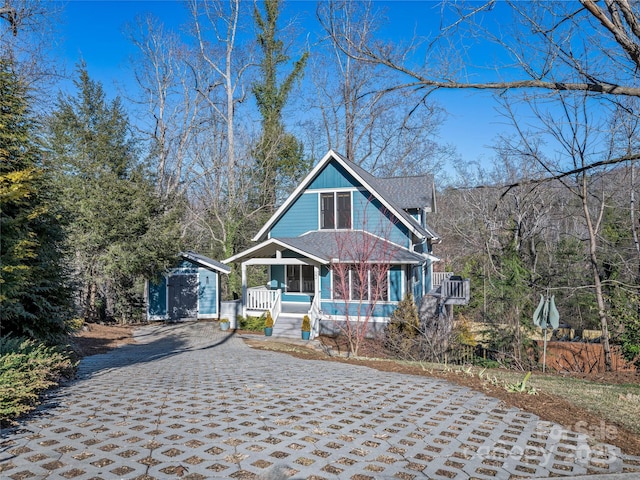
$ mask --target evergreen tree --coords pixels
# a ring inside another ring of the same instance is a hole
[[[62,193],[62,200],[69,213],[68,235],[77,282],[80,288],[79,301],[82,316],[89,321],[116,319],[122,322],[130,321],[135,314],[141,312],[144,279],[165,268],[177,252],[178,238],[176,211],[168,209],[154,190],[154,183],[145,169],[138,160],[135,140],[130,135],[129,123],[118,98],[111,102],[107,101],[101,85],[91,80],[85,67],[81,64],[75,84],[78,91],[76,96],[61,95],[49,123],[48,144],[57,173],[57,180]]]
[[[286,65],[290,59],[285,53],[283,41],[277,38],[277,23],[280,11],[280,0],[266,0],[264,3],[266,16],[264,18],[256,4],[254,11],[254,18],[258,28],[258,42],[263,55],[260,65],[261,80],[252,87],[262,119],[262,134],[255,153],[259,163],[261,183],[260,205],[266,208],[268,213],[272,212],[277,201],[279,189],[286,188],[301,177],[308,169],[309,165],[303,159],[303,146],[293,135],[286,132],[282,120],[283,110],[296,80],[301,79],[308,57],[308,52],[304,53],[294,64],[290,73],[279,83],[278,70],[281,65]]]
[[[30,115],[27,92],[15,73],[12,62],[0,57],[0,289],[0,305],[3,334],[25,335],[38,340],[55,341],[65,333],[65,318],[69,312],[70,298],[65,266],[62,261],[63,232],[60,223],[62,216],[54,200],[54,188],[47,171],[40,162],[41,153],[34,141],[34,123]]]

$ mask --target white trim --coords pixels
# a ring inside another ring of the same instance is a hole
[[[298,186],[289,196],[286,200],[263,226],[257,234],[253,237],[252,241],[258,241],[271,227],[274,222],[282,215],[305,188],[307,185],[332,158],[339,159],[339,156],[335,154],[333,150],[329,150],[316,166],[311,171]]]
[[[302,266],[314,267],[314,273],[317,266],[312,264],[304,264],[300,265],[296,264],[286,264],[284,270],[284,293],[294,295],[305,295],[309,296],[314,294],[316,289],[315,282],[315,273],[314,276],[314,286],[313,290],[309,291],[297,290],[299,291],[290,291],[288,288],[288,275],[286,267],[291,266],[295,267],[296,266],[300,267],[298,278],[299,284],[302,289],[304,282],[302,272]]]
[[[252,241],[258,241],[266,234],[270,239],[270,230],[273,225],[289,207],[300,195],[306,187],[325,166],[333,159],[343,166],[347,172],[353,176],[368,191],[376,198],[403,224],[405,225],[412,234],[419,238],[425,238],[417,229],[415,225],[404,218],[402,214],[388,203],[388,201],[349,166],[333,150],[329,150],[315,167],[311,171],[263,226],[257,234],[253,237]],[[228,259],[222,262],[226,263],[233,260]],[[429,232],[433,235],[432,239],[437,239],[438,237]]]
[[[327,188],[322,188],[308,189],[302,194],[316,194],[321,193],[340,192],[344,192],[365,191],[364,187],[331,187]]]
[[[322,259],[283,242],[275,238],[269,238],[259,244],[222,261],[224,263],[231,263],[248,256],[254,252],[271,244],[279,245],[285,249],[291,250],[304,256],[320,264],[325,264],[329,263]]]
[[[326,300],[336,301],[346,303],[360,303],[364,302],[371,303],[371,268],[367,268],[367,299],[352,299],[352,269],[348,269],[349,278],[348,281],[348,290],[349,298],[345,299],[335,298],[334,295],[335,288],[334,283],[334,270],[330,268],[329,271],[331,276],[330,280],[331,294],[331,298]],[[375,301],[375,305],[382,304],[397,304],[398,302],[390,300],[390,273],[391,269],[387,268],[386,274],[387,278],[387,295],[385,300],[379,299]],[[355,264],[353,262],[344,262],[345,265]],[[372,263],[373,266],[379,263]]]
[[[182,258],[190,262],[195,263],[199,267],[207,268],[208,269],[227,274],[229,274],[231,270],[230,268],[225,266],[221,267],[204,260],[199,259],[193,256],[192,256],[190,252],[183,252],[179,254]]]
[[[305,261],[304,259],[296,258],[265,258],[255,257],[242,262],[246,265],[302,265],[313,266],[317,264],[314,262]]]
[[[354,200],[353,191],[359,191],[354,188],[349,190],[345,189],[328,189],[319,193],[317,197],[318,199],[318,226],[317,231],[354,231]],[[342,193],[349,193],[350,205],[350,212],[349,227],[343,228],[338,227],[339,218],[338,211],[338,194]],[[334,228],[322,228],[322,195],[333,195],[333,218]]]
[[[346,315],[334,315],[326,314],[320,318],[320,321],[330,322],[335,321],[347,321],[347,317]],[[386,317],[370,316],[366,323],[388,323],[392,317]],[[348,321],[353,322],[360,322],[353,316],[349,316]]]

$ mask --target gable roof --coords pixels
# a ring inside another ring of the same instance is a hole
[[[407,208],[418,208],[430,206],[433,202],[423,205],[412,205],[424,201],[424,189],[420,195],[419,183],[424,187],[428,186],[424,177],[398,177],[378,179],[365,170],[332,150],[330,150],[303,180],[294,191],[265,224],[254,237],[253,241],[264,239],[267,233],[295,200],[299,197],[308,186],[331,160],[336,160],[378,200],[410,230],[416,236],[433,240],[439,240],[438,234],[421,226],[414,218],[402,209]],[[403,185],[408,189],[405,193],[402,189]],[[428,193],[432,194],[433,190],[431,188]],[[407,192],[406,200],[402,199]],[[410,206],[402,206],[410,203]]]
[[[186,252],[181,252],[180,255],[182,258],[205,268],[218,271],[222,273],[229,274],[231,270],[229,266],[192,251],[188,251]]]
[[[375,177],[361,167],[340,156],[343,161],[351,165],[352,168],[357,171],[362,178],[366,179],[369,184],[373,186],[389,200],[393,202],[398,207],[404,209],[410,209],[427,208],[433,211],[435,194],[434,191],[434,180],[433,175],[428,174],[416,176],[392,177]]]
[[[365,261],[372,263],[407,264],[418,264],[424,261],[425,256],[435,259],[432,255],[418,254],[372,234],[361,230],[347,230],[343,231],[330,230],[312,231],[298,237],[276,238],[270,238],[259,244],[223,261],[227,263],[236,262],[255,254],[274,255],[278,247],[287,249],[303,255],[311,260],[321,264],[331,264],[337,257],[341,263],[351,263],[360,261],[363,256]]]

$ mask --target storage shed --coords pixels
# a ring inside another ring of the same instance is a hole
[[[180,253],[181,261],[175,268],[171,269],[162,276],[158,282],[149,279],[146,286],[147,316],[148,321],[177,321],[183,319],[212,319],[219,318],[220,308],[220,273],[230,274],[230,267],[217,261],[191,251]]]

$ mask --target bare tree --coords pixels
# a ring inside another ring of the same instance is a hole
[[[640,66],[640,11],[637,3],[626,0],[606,0],[600,3],[592,0],[519,2],[490,0],[481,4],[461,2],[442,2],[440,10],[430,12],[443,18],[440,33],[430,38],[415,38],[408,44],[386,42],[373,37],[364,41],[354,40],[338,15],[328,29],[335,46],[352,60],[366,63],[372,68],[381,65],[399,76],[386,90],[424,90],[425,96],[439,89],[466,89],[491,90],[500,93],[507,91],[540,92],[580,91],[611,100],[640,96],[640,89],[637,85],[637,70]],[[484,64],[466,54],[481,42],[498,47],[503,54],[494,57],[505,59],[504,63]],[[630,153],[579,167],[587,169],[640,158],[640,151],[635,150]],[[470,80],[473,76],[482,78],[478,81]],[[510,13],[512,21],[504,21]],[[559,172],[559,175],[579,173]],[[417,59],[425,59],[421,65]]]
[[[41,106],[50,105],[51,95],[46,93],[55,80],[60,76],[61,68],[52,61],[51,53],[55,51],[58,41],[55,32],[55,28],[59,21],[58,16],[61,9],[61,4],[39,0],[4,0],[4,5],[0,7],[0,56],[7,56],[12,60],[22,81],[26,83],[32,93],[38,96],[36,104]]]
[[[557,96],[562,108],[562,116],[549,112],[534,101],[529,104],[542,124],[543,133],[553,141],[560,153],[557,159],[549,159],[531,145],[531,132],[519,131],[521,154],[531,156],[551,175],[565,167],[563,161],[569,158],[574,175],[560,181],[562,185],[579,200],[587,238],[589,261],[602,332],[602,340],[605,356],[605,364],[607,371],[611,370],[612,364],[609,340],[609,325],[608,310],[603,289],[601,267],[598,257],[600,230],[605,209],[609,196],[601,186],[599,191],[594,191],[593,179],[584,167],[594,163],[593,158],[602,157],[606,158],[613,153],[612,149],[602,151],[602,147],[608,145],[606,138],[610,133],[608,129],[603,129],[602,119],[595,119],[589,112],[589,99],[586,93],[571,94],[567,93]],[[514,114],[507,102],[505,106],[514,118],[514,124],[518,125]]]
[[[175,33],[166,31],[163,25],[156,19],[150,16],[138,18],[135,25],[128,28],[129,37],[140,53],[133,58],[133,71],[141,91],[140,97],[133,101],[145,108],[138,128],[150,143],[150,155],[156,170],[157,188],[163,197],[171,197],[187,193],[195,177],[199,176],[202,172],[194,163],[194,143],[198,135],[213,135],[216,130],[211,127],[211,121],[207,121],[202,110],[203,101],[195,90],[192,77],[190,52]]]
[[[226,192],[230,202],[234,204],[236,195],[236,141],[235,137],[236,119],[236,108],[245,98],[244,76],[252,64],[248,59],[242,58],[244,53],[238,44],[241,15],[243,4],[240,0],[231,0],[227,2],[220,0],[212,0],[202,1],[190,0],[189,5],[193,21],[193,29],[201,62],[193,66],[196,77],[196,90],[224,122],[226,127],[226,145],[227,179]],[[202,66],[209,67],[202,72]],[[223,94],[218,96],[219,91]]]
[[[436,139],[437,128],[444,118],[444,110],[419,92],[411,91],[387,91],[386,86],[395,81],[391,72],[372,63],[355,58],[357,49],[373,41],[377,29],[383,25],[384,20],[371,2],[332,1],[320,3],[316,14],[327,35],[321,44],[325,49],[322,57],[315,57],[313,78],[316,88],[313,101],[323,125],[316,130],[322,131],[325,140],[320,148],[324,151],[329,148],[341,151],[352,161],[364,166],[370,171],[380,176],[429,172],[436,173],[441,169],[443,159],[451,155],[451,149],[438,143]],[[350,40],[346,52],[331,42],[332,33],[339,28],[342,35]]]
[[[388,298],[389,287],[387,277],[393,252],[390,243],[380,237],[361,230],[353,231],[335,232],[337,250],[334,256],[337,260],[332,262],[331,267],[333,282],[333,296],[336,309],[340,312],[340,318],[335,318],[334,323],[339,332],[347,339],[349,346],[349,353],[356,357],[366,337],[371,335],[370,329],[377,305]]]

